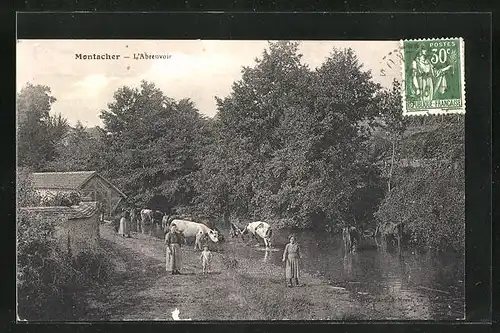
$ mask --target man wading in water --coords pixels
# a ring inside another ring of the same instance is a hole
[[[296,241],[295,236],[291,235],[289,238],[289,243],[285,247],[282,261],[285,262],[285,276],[288,282],[288,287],[292,287],[292,280],[295,280],[297,286],[299,286],[299,280],[298,282],[299,274],[299,260],[301,256],[300,253],[300,248]]]
[[[182,240],[182,236],[178,233],[175,224],[170,228],[170,232],[165,235],[166,253],[166,270],[171,271],[172,275],[178,275],[182,273],[180,273],[181,265],[181,253],[180,246]]]

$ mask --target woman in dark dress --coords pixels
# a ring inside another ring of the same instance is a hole
[[[282,261],[285,262],[285,276],[288,282],[288,287],[292,287],[292,281],[295,280],[296,285],[299,286],[299,260],[301,256],[300,251],[300,247],[296,240],[294,235],[289,236],[289,243],[285,247]]]

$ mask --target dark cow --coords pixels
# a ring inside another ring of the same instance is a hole
[[[162,220],[164,215],[161,211],[155,210],[154,212],[153,210],[152,218],[153,224],[157,226],[161,226]]]
[[[136,232],[142,232],[140,225],[139,216],[139,212],[137,208],[134,207],[130,209],[130,215],[131,229]]]
[[[235,224],[231,222],[230,225],[230,229],[229,234],[231,238],[236,238],[243,237],[242,232],[239,227],[235,225]]]
[[[404,227],[403,223],[399,222],[396,223],[392,222],[385,222],[387,223],[382,223],[378,225],[374,235],[375,240],[377,236],[381,236],[382,240],[384,241],[380,244],[383,249],[387,250],[387,245],[391,244],[393,246],[397,246],[398,251],[402,250],[401,249],[401,244],[403,240],[404,232]]]
[[[155,228],[160,228],[164,214],[161,212],[156,210],[146,209],[142,209],[140,213],[141,219],[141,228],[143,233],[147,224],[148,226],[151,234]]]

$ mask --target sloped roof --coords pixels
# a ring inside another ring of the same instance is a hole
[[[24,207],[19,210],[32,213],[40,213],[44,215],[48,215],[57,216],[62,215],[70,219],[81,219],[88,218],[93,216],[97,213],[98,207],[97,202],[81,202],[80,205],[68,207],[66,206],[56,206],[42,207],[44,206],[36,207]]]
[[[80,188],[89,179],[96,174],[96,171],[79,171],[75,172],[53,172],[33,173],[33,184],[34,188],[39,189],[47,189],[76,190]]]
[[[99,177],[102,180],[109,186],[118,192],[122,197],[127,198],[127,196],[114,185],[95,171],[76,171],[74,172],[53,172],[33,173],[33,185],[35,189],[43,189],[66,190],[79,190],[91,179],[95,176]]]

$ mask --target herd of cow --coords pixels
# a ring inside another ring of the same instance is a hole
[[[194,247],[201,250],[204,243],[210,241],[217,243],[224,240],[223,234],[214,226],[207,221],[203,223],[191,221],[193,219],[175,215],[169,215],[160,211],[149,209],[140,209],[132,208],[130,211],[130,221],[133,229],[138,232],[145,233],[160,229],[164,232],[168,231],[172,225],[176,225],[178,233],[181,233],[187,244],[187,239],[194,239]],[[272,227],[267,223],[262,221],[251,222],[241,228],[234,223],[230,223],[229,237],[234,238],[241,238],[243,241],[247,235],[258,241],[262,241],[266,248],[271,248]],[[346,254],[355,252],[359,246],[361,238],[376,238],[380,231],[378,227],[375,231],[365,235],[360,232],[356,227],[350,226],[342,229],[342,236],[344,252]],[[397,244],[399,250],[403,232],[401,226],[396,224],[392,229],[387,227],[383,235],[384,240]]]
[[[177,215],[169,215],[160,211],[149,209],[139,209],[132,208],[130,211],[130,222],[135,228],[137,232],[146,233],[148,229],[151,234],[153,230],[160,228],[165,233],[175,224],[177,231],[184,237],[186,244],[188,239],[194,239],[194,248],[201,250],[204,243],[210,240],[215,244],[225,239],[222,234],[215,226],[210,227],[206,224],[185,219]],[[251,222],[241,229],[233,223],[231,223],[229,235],[233,238],[240,238],[244,240],[247,235],[252,236],[258,241],[262,240],[266,248],[271,248],[271,243],[272,229],[268,223],[261,221]]]

